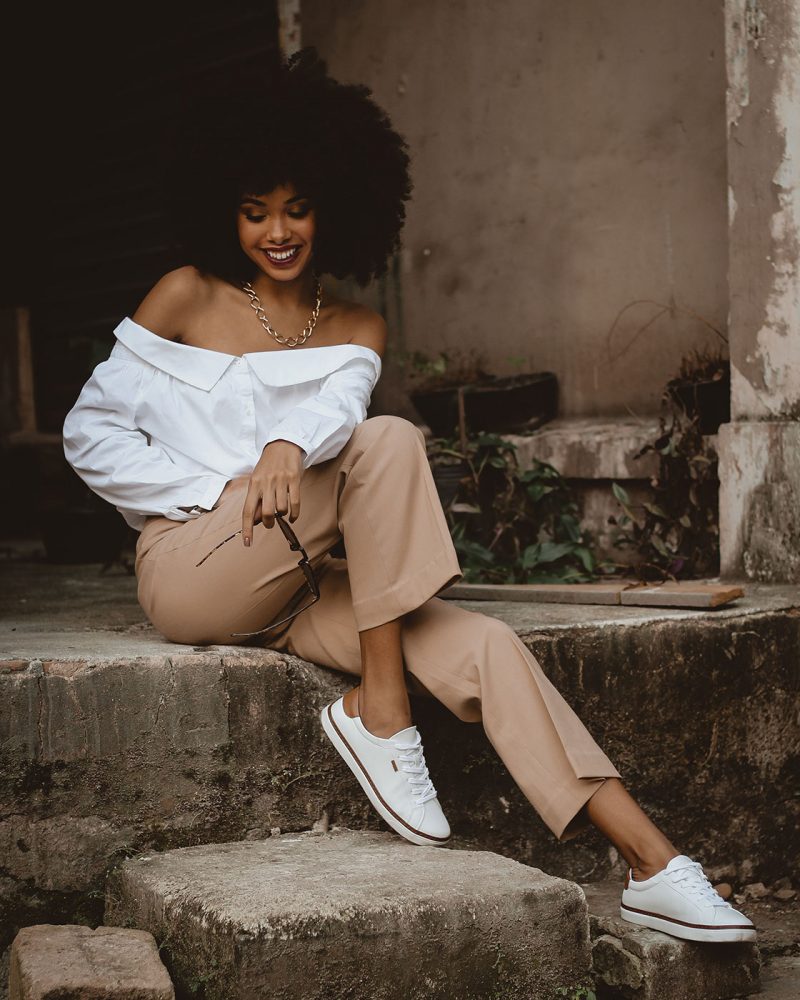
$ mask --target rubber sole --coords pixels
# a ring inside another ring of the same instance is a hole
[[[394,814],[375,789],[369,779],[362,764],[358,761],[336,727],[329,711],[331,706],[326,706],[319,715],[323,730],[335,748],[356,778],[368,799],[384,821],[401,837],[418,846],[443,846],[449,842],[450,838],[444,839],[437,838],[415,831]]]
[[[755,928],[722,928],[718,930],[679,922],[652,914],[641,913],[620,905],[620,915],[623,920],[641,926],[661,931],[675,937],[691,941],[727,943],[752,941],[756,940],[757,933]]]

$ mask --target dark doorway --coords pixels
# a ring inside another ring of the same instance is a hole
[[[198,4],[74,5],[16,11],[6,22],[7,123],[12,176],[6,244],[9,258],[0,286],[3,305],[30,306],[39,430],[56,432],[94,365],[109,355],[117,322],[133,311],[149,287],[170,267],[178,266],[157,187],[164,137],[195,94],[203,94],[242,68],[278,58],[278,33],[275,3],[267,0],[257,5]]]

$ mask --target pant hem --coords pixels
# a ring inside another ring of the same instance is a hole
[[[540,814],[557,839],[563,843],[570,841],[591,827],[591,821],[587,818],[578,820],[578,816],[585,805],[610,777],[618,777],[618,774],[581,779],[581,787],[579,791],[564,790],[562,794],[550,800]]]
[[[363,631],[389,622],[416,609],[444,588],[463,578],[463,573],[453,550],[452,552],[445,551],[410,577],[396,583],[390,588],[365,600],[353,603],[353,610],[357,625],[358,631]]]

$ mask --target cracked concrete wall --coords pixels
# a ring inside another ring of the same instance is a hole
[[[725,7],[728,81],[730,348],[732,367],[732,422],[722,427],[719,435],[721,568],[726,578],[743,576],[766,581],[800,582],[800,275],[800,7],[790,0],[728,0]]]
[[[800,7],[789,0],[730,0],[726,6],[726,43],[729,85],[728,102],[730,251],[730,327],[732,370],[732,415],[734,420],[776,420],[800,417],[800,128]]]
[[[589,415],[655,411],[663,387],[688,349],[720,342],[700,319],[678,311],[664,314],[637,337],[637,330],[659,311],[650,301],[630,307],[609,339],[608,333],[617,314],[633,300],[675,301],[723,329],[728,309],[724,33],[722,8],[715,0],[617,0],[613,4],[581,0],[556,5],[538,0],[444,0],[433,4],[425,0],[302,0],[302,43],[317,46],[338,78],[368,84],[411,144],[416,192],[409,211],[399,275],[403,303],[392,310],[392,347],[426,350],[482,349],[499,375],[526,369],[556,371],[561,382],[563,415]],[[392,366],[388,364],[375,395],[378,406],[402,411],[401,393],[392,389]]]

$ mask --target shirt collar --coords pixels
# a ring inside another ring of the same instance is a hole
[[[130,350],[145,361],[176,378],[198,388],[209,391],[233,363],[240,361],[240,357],[165,339],[127,317],[114,330],[115,336]],[[294,350],[287,349],[248,353],[242,357],[263,384],[277,386],[288,386],[321,378],[340,368],[346,359],[354,356],[366,359],[373,367],[375,380],[380,376],[382,364],[380,355],[371,348],[356,344],[339,344]],[[303,353],[302,365],[295,364],[296,355]]]
[[[172,341],[155,334],[126,316],[114,331],[116,338],[139,357],[155,367],[195,387],[207,391],[212,388],[235,359],[234,356]]]

